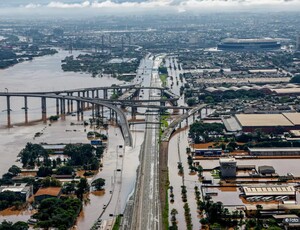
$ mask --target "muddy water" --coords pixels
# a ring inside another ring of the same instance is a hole
[[[77,51],[73,51],[73,53],[69,55],[68,51],[60,50],[58,51],[60,52],[52,56],[47,56],[35,58],[33,61],[21,63],[7,69],[0,70],[0,91],[5,92],[7,88],[9,92],[31,92],[48,91],[79,88],[88,87],[109,86],[112,84],[121,84],[121,82],[111,77],[92,78],[90,74],[69,72],[62,71],[61,66],[61,60],[70,55],[77,56],[83,52]],[[12,97],[11,100],[11,118],[13,123],[24,122],[24,111],[22,108],[24,105],[23,98]],[[41,119],[41,103],[40,99],[28,98],[28,104],[29,120]],[[0,97],[0,126],[6,125],[6,100],[4,97]],[[48,115],[55,114],[55,100],[49,99],[47,102],[47,111]]]
[[[105,191],[101,194],[90,194],[89,198],[90,202],[85,205],[77,224],[78,229],[89,229],[100,214],[111,195],[113,195],[111,202],[104,214],[103,219],[109,218],[109,214],[117,214],[122,213],[126,202],[134,187],[136,173],[136,169],[139,163],[138,157],[140,146],[143,140],[143,132],[137,132],[133,131],[134,147],[130,148],[124,147],[124,142],[119,129],[111,126],[107,132],[109,138],[107,150],[104,155],[103,162],[104,168],[92,178],[89,179],[89,183],[94,179],[101,177],[106,179]],[[122,82],[112,78],[107,77],[99,78],[92,78],[86,74],[63,72],[60,67],[60,61],[69,53],[65,51],[60,51],[57,55],[37,58],[31,62],[25,62],[8,69],[0,71],[1,91],[5,91],[6,87],[10,91],[46,91],[87,87],[106,86],[113,84],[121,84]],[[87,126],[85,131],[82,125],[70,126],[70,122],[77,123],[76,117],[67,116],[66,121],[60,121],[56,122],[51,125],[38,123],[31,126],[26,126],[14,125],[14,128],[8,129],[0,128],[0,174],[4,174],[12,164],[21,165],[17,161],[17,155],[27,142],[31,142],[38,143],[42,142],[53,143],[88,143],[85,133],[91,130]],[[11,98],[12,110],[12,122],[15,123],[24,121],[23,109],[23,100],[16,98]],[[40,104],[40,100],[36,99],[28,99],[29,120],[39,119],[41,117]],[[0,215],[0,221],[6,219],[14,222],[20,220],[26,221],[30,216],[29,212],[24,212],[8,216]],[[4,98],[0,98],[0,126],[5,126],[6,122],[6,111],[1,111],[6,109],[6,102]],[[55,100],[47,100],[47,111],[48,115],[55,114]],[[87,120],[92,112],[88,111],[84,113],[84,119]],[[42,136],[38,138],[34,138],[35,132],[43,132]],[[122,174],[116,172],[116,168],[121,169]],[[80,52],[73,52],[73,56],[77,56]],[[102,130],[102,133],[106,134],[106,131]],[[114,190],[113,194],[109,193]],[[123,147],[119,148],[121,144]]]
[[[168,161],[170,186],[171,184],[174,188],[174,198],[175,202],[169,204],[169,208],[170,212],[173,208],[177,209],[178,213],[177,217],[178,223],[178,229],[186,229],[186,225],[184,215],[183,203],[181,197],[181,187],[183,183],[182,176],[178,175],[177,162],[181,161],[184,168],[184,184],[187,188],[187,198],[189,206],[191,210],[193,229],[200,229],[200,225],[198,215],[196,211],[196,202],[194,193],[194,189],[195,185],[200,185],[197,175],[189,175],[189,171],[187,161],[186,147],[188,146],[188,129],[174,135],[170,141],[169,146],[169,154]]]

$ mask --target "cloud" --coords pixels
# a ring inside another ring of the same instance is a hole
[[[86,8],[90,6],[92,4],[88,1],[85,1],[81,3],[71,3],[55,2],[51,2],[45,7],[52,8],[66,8],[64,9],[69,8]]]
[[[41,5],[39,4],[30,3],[26,5],[25,4],[24,8],[29,9],[33,9],[41,7]]]
[[[184,12],[190,10],[200,10],[198,11],[215,10],[219,11],[222,10],[250,9],[254,8],[267,9],[275,8],[278,9],[300,9],[300,0],[147,0],[145,1],[133,0],[115,2],[111,0],[97,1],[98,0],[90,1],[86,0],[81,2],[79,1],[74,3],[74,1],[70,2],[63,1],[51,1],[50,3],[38,4],[31,3],[23,7],[28,9],[41,8],[72,9],[117,9],[124,10],[122,9],[140,10],[155,9],[166,8],[175,10],[178,12]]]

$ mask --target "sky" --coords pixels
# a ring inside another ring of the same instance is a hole
[[[135,11],[156,12],[166,10],[177,12],[196,11],[200,12],[217,11],[248,11],[256,10],[279,11],[284,11],[288,10],[300,12],[300,0],[0,0],[0,12],[5,13],[19,13],[23,12],[32,13],[39,13],[56,12],[64,10],[64,12],[83,12],[94,11],[102,12],[100,11],[115,12]]]

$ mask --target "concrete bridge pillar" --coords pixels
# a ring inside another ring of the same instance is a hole
[[[82,102],[83,105],[82,110],[85,110],[86,106],[85,102]],[[83,94],[82,97],[86,97],[86,92],[84,91],[81,93]]]
[[[71,109],[70,108],[70,100],[67,100],[67,113],[69,114]],[[68,92],[67,95],[68,96],[70,96]]]
[[[95,105],[96,104],[92,103],[92,117],[94,120],[95,116]]]
[[[73,112],[73,100],[70,100],[71,108],[71,112]],[[70,93],[70,96],[73,96],[73,93]]]
[[[103,89],[103,95],[104,99],[107,99],[108,97],[108,89]]]
[[[65,119],[65,100],[64,99],[60,99],[61,114],[61,117],[64,121]]]
[[[82,100],[81,104],[81,108],[80,112],[81,116],[81,121],[83,121],[84,113],[84,103]]]
[[[96,97],[99,98],[99,90],[96,90]]]
[[[199,117],[201,121],[202,118],[202,109],[200,109],[199,112]]]
[[[58,117],[60,113],[59,112],[59,100],[57,97],[56,102],[56,114]]]
[[[95,90],[92,90],[92,98],[95,98]]]
[[[105,107],[101,106],[101,116],[103,120],[104,118],[104,108]]]
[[[24,106],[25,120],[25,124],[29,123],[28,122],[28,103],[27,96],[25,96],[24,99]]]
[[[46,104],[46,97],[42,97],[41,100],[42,117],[42,119],[43,123],[47,123],[47,118],[46,107],[47,109]]]
[[[77,106],[77,112],[76,110],[77,114],[77,121],[81,120],[80,119],[80,109],[81,111],[80,104],[81,104],[80,101],[77,100],[76,102]]]
[[[6,96],[7,102],[7,127],[10,128],[11,126],[11,113],[10,100],[10,96]]]
[[[136,118],[137,108],[136,107],[132,107],[131,110],[131,118],[134,119]]]
[[[78,91],[77,94],[78,97],[81,97],[80,91]]]
[[[160,106],[165,106],[165,101],[161,101],[160,104]]]

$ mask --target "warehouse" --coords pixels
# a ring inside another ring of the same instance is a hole
[[[256,156],[292,156],[299,155],[300,157],[300,148],[288,147],[284,147],[286,148],[248,148],[249,154],[249,155]]]
[[[296,192],[294,187],[289,185],[269,185],[271,186],[263,185],[256,185],[254,186],[244,186],[242,187],[244,194],[246,197],[253,196],[287,196],[290,198],[296,197],[295,196],[295,194]]]

